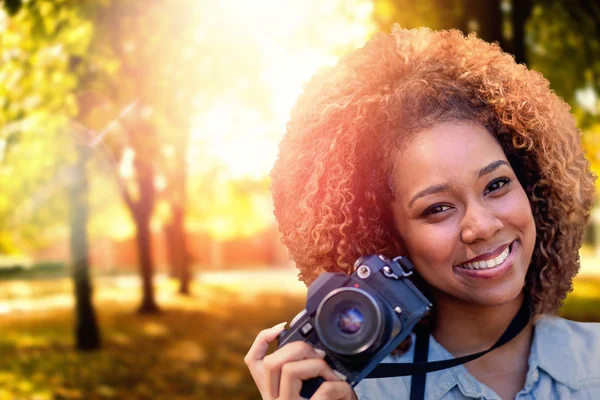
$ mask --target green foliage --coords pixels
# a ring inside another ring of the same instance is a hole
[[[90,24],[82,20],[76,8],[67,6],[67,1],[38,1],[28,2],[10,19],[5,30],[0,31],[3,62],[0,66],[0,186],[0,238],[4,243],[1,247],[7,247],[9,242],[22,249],[42,245],[45,241],[45,235],[52,235],[56,233],[55,229],[63,224],[67,211],[64,191],[71,178],[69,167],[74,158],[73,142],[82,138],[73,135],[70,118],[78,111],[73,93],[79,81],[72,69],[72,59],[85,54],[92,33]]]
[[[532,14],[526,25],[526,41],[528,45],[528,51],[529,67],[542,73],[550,82],[553,89],[571,105],[576,106],[575,93],[577,89],[581,89],[590,84],[598,91],[600,87],[600,32],[595,30],[594,16],[587,14],[581,5],[573,4],[568,5],[564,2],[558,1],[551,1],[537,4],[533,9]]]
[[[585,0],[567,4],[561,1],[538,2],[534,7],[526,27],[526,42],[528,46],[528,67],[541,72],[550,82],[550,87],[570,104],[579,127],[583,132],[582,143],[587,157],[591,163],[592,170],[597,176],[600,171],[600,141],[599,137],[600,107],[597,96],[600,91],[600,29],[598,23],[600,16],[600,9],[592,2]],[[584,89],[597,99],[590,104],[583,104],[577,100],[577,93]],[[596,186],[600,191],[600,181]],[[595,7],[596,13],[590,12]]]
[[[1,174],[6,178],[1,184],[14,188],[0,195],[0,225],[16,233],[18,246],[29,244],[40,245],[43,241],[25,231],[52,231],[65,218],[63,182],[56,182],[51,195],[37,210],[47,209],[47,218],[38,219],[29,211],[16,213],[27,217],[15,217],[14,205],[37,194],[40,186],[53,185],[63,165],[70,166],[74,158],[73,143],[88,144],[113,118],[118,118],[92,153],[91,188],[93,205],[92,226],[98,232],[110,219],[98,214],[107,195],[127,191],[134,200],[139,197],[136,171],[128,175],[120,173],[119,166],[137,161],[150,165],[163,185],[159,190],[164,202],[196,207],[197,201],[185,201],[188,188],[203,188],[215,169],[224,170],[228,168],[226,156],[203,154],[202,131],[191,138],[194,118],[203,112],[209,114],[218,108],[230,110],[226,118],[236,119],[236,111],[243,109],[257,115],[261,123],[281,117],[282,105],[274,92],[289,92],[288,84],[281,88],[271,74],[281,81],[280,61],[264,56],[266,47],[278,58],[287,44],[260,31],[258,13],[251,26],[245,24],[245,12],[255,12],[252,7],[232,1],[215,4],[188,0],[184,2],[130,0],[114,1],[35,0],[26,2],[9,21],[2,34],[4,64],[0,68],[0,129]],[[298,7],[314,25],[325,26],[331,22],[337,27],[344,23],[356,35],[354,22],[362,23],[366,1],[313,0],[315,7]],[[331,29],[332,35],[320,35],[317,29],[304,29],[300,23],[288,36],[299,49],[297,57],[304,63],[305,53],[312,57],[324,42],[341,55],[351,47],[339,28]],[[54,166],[29,158],[30,166],[21,161],[29,148],[37,145],[49,150],[45,157],[56,158]],[[49,134],[47,128],[60,116],[64,117],[63,142],[57,143],[57,134]],[[194,163],[202,167],[187,170],[186,157],[191,146],[201,150]],[[261,20],[288,29],[286,22],[266,16]],[[111,215],[118,215],[116,225],[128,224],[111,202]],[[137,105],[128,116],[119,118],[121,111],[134,101]],[[24,141],[21,126],[29,123],[30,140]],[[281,133],[280,128],[268,126],[273,142]],[[263,127],[255,126],[249,135],[264,135]],[[95,172],[118,179],[120,186],[115,185]],[[228,137],[219,139],[229,145],[235,138]],[[15,166],[20,162],[27,171],[22,173]],[[202,210],[196,210],[194,215],[206,215]],[[198,198],[207,192],[193,192]],[[263,189],[262,198],[269,194]]]
[[[594,174],[598,177],[600,176],[600,122],[588,127],[585,131],[582,138],[582,144],[587,158],[591,164],[591,169]],[[600,192],[600,180],[596,180],[596,188],[597,192]]]
[[[31,280],[68,277],[71,271],[65,264],[64,262],[42,262],[36,264],[31,267],[26,269],[22,267],[14,266],[16,267],[5,269],[7,268],[0,269],[0,280]]]

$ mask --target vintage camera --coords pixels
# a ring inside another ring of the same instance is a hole
[[[369,255],[361,257],[356,261],[354,273],[350,276],[339,273],[323,273],[308,288],[306,307],[291,322],[289,328],[281,333],[278,338],[278,348],[292,341],[304,341],[326,352],[325,360],[334,369],[345,375],[348,381],[353,387],[370,373],[381,361],[409,335],[416,324],[431,308],[431,303],[413,284],[407,277],[413,274],[414,266],[406,257],[397,257],[391,260],[381,255]],[[301,397],[310,398],[324,380],[320,378],[315,378],[303,382]]]

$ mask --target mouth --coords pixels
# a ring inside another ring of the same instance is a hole
[[[496,268],[504,263],[510,255],[512,251],[513,246],[516,240],[505,246],[503,250],[501,246],[496,253],[499,252],[499,254],[490,256],[484,260],[477,260],[477,258],[472,261],[460,264],[455,267],[455,268],[467,270],[487,270]]]

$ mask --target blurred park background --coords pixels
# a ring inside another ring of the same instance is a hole
[[[393,22],[405,27],[456,28],[499,43],[503,49],[548,78],[553,89],[569,103],[583,133],[582,142],[596,174],[600,169],[600,5],[594,0],[214,0],[0,0],[0,399],[259,399],[242,359],[258,331],[291,318],[303,307],[305,291],[279,238],[272,212],[268,175],[291,108],[304,83],[320,66],[333,64],[348,51],[361,46],[377,31],[389,31]],[[561,313],[570,319],[600,322],[600,211],[594,210],[581,253],[582,269]]]

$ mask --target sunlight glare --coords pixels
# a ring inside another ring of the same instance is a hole
[[[188,159],[191,171],[199,172],[209,164],[224,166],[232,179],[258,178],[267,176],[276,158],[278,142],[285,129],[290,110],[302,90],[302,86],[315,72],[319,67],[334,65],[342,54],[354,48],[362,46],[375,29],[371,16],[373,12],[373,3],[367,0],[279,0],[255,0],[251,1],[226,0],[216,3],[210,10],[213,25],[217,20],[224,24],[221,28],[236,32],[258,48],[256,59],[260,61],[262,68],[260,76],[262,86],[269,92],[270,100],[258,98],[253,102],[246,101],[237,93],[222,96],[214,101],[207,107],[203,107],[193,119],[191,134],[192,138]],[[205,39],[210,28],[205,26],[196,32],[197,40]],[[245,65],[238,66],[240,76],[244,76]]]
[[[4,158],[5,151],[6,145],[6,140],[1,138],[0,138],[0,162],[2,162]]]
[[[125,147],[121,162],[119,166],[119,174],[124,178],[128,178],[132,177],[133,173],[133,162],[135,157],[135,153],[133,149],[129,147]]]
[[[198,115],[195,121],[196,129],[192,135],[196,140],[196,148],[192,150],[190,160],[190,167],[192,171],[197,167],[203,168],[202,161],[206,166],[207,160],[210,164],[225,163],[233,178],[260,178],[269,170],[276,155],[277,143],[269,138],[266,134],[272,128],[267,121],[262,120],[256,111],[241,104],[225,100],[202,114]]]

